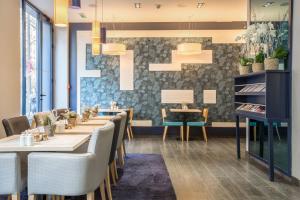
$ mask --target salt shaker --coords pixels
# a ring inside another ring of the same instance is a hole
[[[31,133],[29,133],[28,135],[27,133],[26,140],[26,146],[32,146],[33,144],[33,137]]]
[[[26,141],[26,136],[23,132],[20,136],[20,140],[19,143],[20,141],[20,146],[24,146],[26,142],[25,139]]]

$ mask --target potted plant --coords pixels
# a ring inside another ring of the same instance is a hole
[[[99,106],[94,106],[90,111],[92,116],[95,117],[98,115],[99,110]]]
[[[259,72],[264,70],[264,64],[265,56],[263,52],[261,50],[255,57],[254,63],[252,65],[252,71],[255,72]]]
[[[74,128],[76,126],[77,118],[77,113],[73,111],[71,112],[69,112],[68,115],[68,124],[71,124]]]
[[[281,46],[276,49],[275,50],[273,53],[272,58],[274,61],[273,60],[274,66],[270,66],[272,67],[269,69],[273,69],[276,70],[280,68],[282,70],[286,69],[285,68],[285,63],[288,57],[289,52],[283,47]]]
[[[55,124],[57,120],[57,119],[54,115],[53,113],[50,113],[43,122],[43,124],[45,132],[49,137],[54,136],[55,131],[56,127],[56,124]]]
[[[246,56],[244,56],[240,58],[240,64],[239,69],[240,75],[242,75],[250,73],[251,66],[253,62],[253,59],[245,57]]]

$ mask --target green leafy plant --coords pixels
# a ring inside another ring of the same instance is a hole
[[[71,112],[69,112],[69,118],[76,118],[77,117],[77,113],[73,111]]]
[[[255,63],[264,63],[265,56],[263,52],[261,50],[255,57]]]
[[[279,46],[281,47],[276,48],[274,52],[273,53],[272,58],[283,59],[287,59],[289,51],[284,48],[285,47]]]
[[[252,58],[242,57],[241,56],[240,61],[241,66],[248,66],[254,63],[253,62],[254,60]]]

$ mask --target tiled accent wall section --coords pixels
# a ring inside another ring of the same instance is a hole
[[[160,110],[162,107],[169,108],[179,107],[181,104],[161,104],[161,90],[194,90],[194,103],[188,106],[197,108],[209,107],[209,121],[234,121],[234,99],[233,76],[238,75],[238,59],[240,51],[240,44],[213,44],[210,38],[171,38],[109,38],[107,42],[120,42],[126,44],[128,50],[133,50],[134,54],[134,90],[120,90],[120,56],[99,56],[93,57],[91,54],[91,44],[86,44],[86,69],[89,70],[101,69],[101,77],[84,77],[80,78],[80,104],[81,108],[101,103],[101,107],[108,107],[112,100],[117,101],[120,107],[134,107],[135,120],[151,120],[154,126],[161,125],[161,114]],[[182,64],[181,71],[149,71],[149,64],[172,63],[172,50],[176,50],[176,45],[183,42],[197,42],[202,43],[203,50],[212,50],[213,64]],[[216,104],[203,104],[203,90],[216,90],[217,96]],[[193,116],[194,120],[199,116]]]

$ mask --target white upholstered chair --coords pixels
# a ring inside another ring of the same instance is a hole
[[[112,122],[108,122],[105,126],[95,130],[91,137],[88,148],[87,153],[77,154],[73,153],[31,153],[28,157],[28,191],[29,199],[35,199],[35,195],[40,194],[64,196],[72,196],[87,195],[88,200],[94,200],[94,191],[100,186],[100,188],[102,199],[106,199],[104,188],[104,180],[107,179],[108,165],[111,148],[114,129],[114,125]]]
[[[19,200],[20,198],[20,193],[24,188],[26,184],[26,178],[23,178],[23,176],[21,176],[21,163],[19,155],[16,153],[0,153],[0,195],[10,195],[13,200]]]

